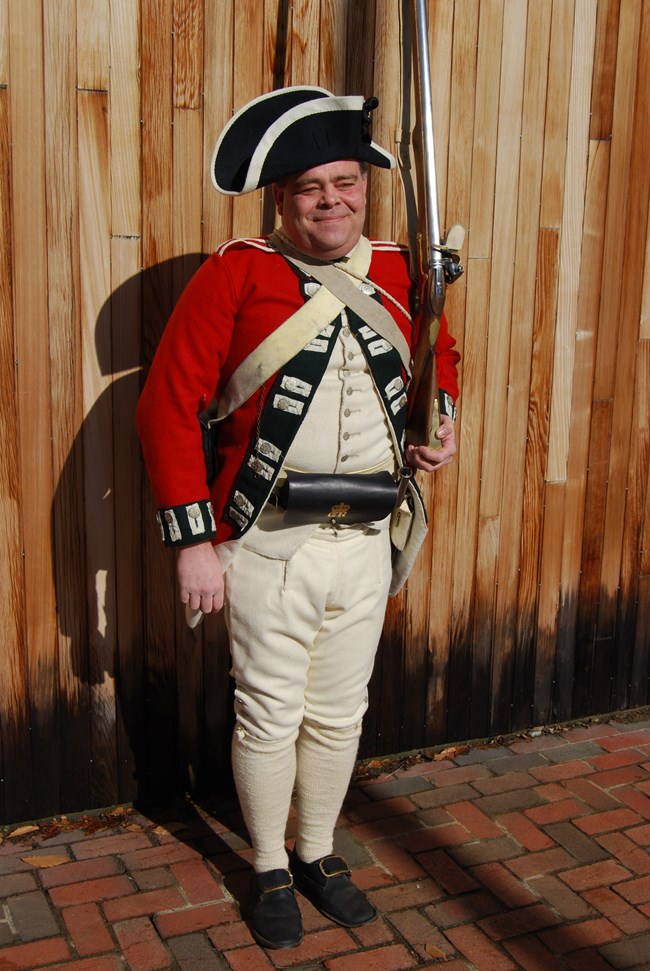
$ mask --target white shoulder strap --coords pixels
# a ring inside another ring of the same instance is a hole
[[[277,231],[269,239],[270,244],[288,260],[309,276],[323,284],[316,294],[303,305],[252,351],[232,374],[218,402],[215,419],[219,422],[230,415],[288,361],[307,345],[348,306],[382,337],[390,342],[398,351],[405,368],[410,375],[410,352],[408,343],[389,312],[380,304],[358,288],[359,282],[365,280],[372,257],[372,246],[363,236],[350,255],[345,269],[319,261],[313,261],[292,246],[283,234]]]

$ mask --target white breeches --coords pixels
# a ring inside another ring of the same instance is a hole
[[[232,672],[236,682],[235,705],[239,739],[258,750],[276,751],[297,740],[301,725],[325,739],[360,734],[362,717],[367,707],[367,688],[382,627],[391,576],[391,550],[388,530],[372,534],[356,528],[336,530],[321,527],[288,561],[267,558],[242,547],[225,575],[227,607],[226,612],[231,642]]]

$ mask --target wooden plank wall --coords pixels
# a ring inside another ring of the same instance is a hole
[[[0,0],[0,432],[0,519],[3,649],[0,653],[0,819],[12,821],[195,787],[215,791],[227,770],[231,722],[227,648],[222,623],[213,617],[192,634],[175,602],[172,558],[161,546],[132,421],[140,386],[172,306],[201,259],[226,237],[268,230],[274,223],[268,195],[229,200],[213,191],[208,169],[215,137],[234,109],[256,94],[291,83],[319,83],[338,93],[378,94],[374,138],[393,149],[401,94],[400,0]],[[425,487],[432,514],[432,532],[408,588],[391,603],[372,686],[361,754],[393,753],[648,703],[650,647],[650,235],[647,228],[650,185],[650,0],[429,0],[442,225],[466,225],[465,274],[448,293],[448,313],[463,356],[458,461]],[[371,178],[369,234],[404,239],[402,187],[392,174],[377,171]]]

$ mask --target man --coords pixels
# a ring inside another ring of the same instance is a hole
[[[453,401],[457,394],[455,345],[443,320],[436,353],[443,411],[437,450],[421,446],[402,451],[409,346],[413,340],[407,255],[394,243],[370,244],[363,236],[368,164],[393,168],[393,157],[371,141],[368,128],[376,99],[338,98],[321,88],[295,87],[257,98],[234,115],[218,141],[213,159],[213,181],[220,191],[234,195],[271,184],[282,227],[268,239],[230,240],[206,261],[184,292],[164,334],[138,406],[138,425],[166,544],[176,547],[180,599],[193,612],[219,611],[225,605],[235,682],[236,725],[232,754],[235,782],[253,847],[258,897],[251,916],[255,940],[269,948],[295,947],[303,936],[296,887],[323,913],[343,926],[358,927],[376,918],[375,908],[352,882],[345,862],[333,852],[333,832],[355,762],[371,672],[388,596],[400,586],[414,556],[389,513],[396,500],[393,479],[404,465],[430,472],[450,462],[455,452]],[[217,475],[208,488],[197,413],[207,408],[218,416]],[[284,831],[295,785],[298,817],[296,844],[288,859]],[[417,490],[411,486],[399,516],[422,513]],[[293,509],[300,485],[316,497]],[[361,488],[361,508],[344,490]],[[401,555],[401,576],[393,576]]]

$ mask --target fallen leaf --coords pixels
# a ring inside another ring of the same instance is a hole
[[[425,947],[427,954],[435,959],[447,961],[449,959],[449,955],[441,949],[436,946],[432,944],[426,944]]]
[[[19,837],[33,833],[39,831],[39,827],[35,825],[25,825],[18,828],[9,833],[9,837]]]
[[[439,760],[454,759],[463,754],[467,753],[469,750],[469,746],[465,745],[458,746],[447,747],[440,752],[434,755],[434,760],[438,761]]]
[[[59,866],[68,863],[69,861],[68,857],[64,856],[51,855],[47,856],[39,856],[35,855],[21,858],[23,862],[29,863],[30,865],[41,868],[47,868]]]
[[[177,832],[186,828],[185,823],[175,822],[171,822],[157,827],[153,830],[154,835],[163,836],[172,835]]]

